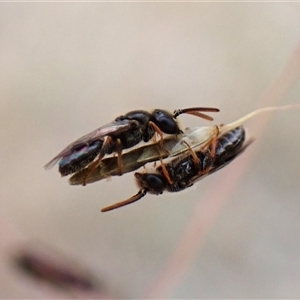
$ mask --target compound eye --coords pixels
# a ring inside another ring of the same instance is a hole
[[[152,191],[157,193],[161,193],[165,190],[166,186],[166,185],[165,181],[163,177],[157,174],[145,174],[144,181],[147,185],[148,188]]]
[[[177,123],[169,112],[161,110],[156,110],[153,112],[154,120],[154,121],[159,128],[165,133],[170,134],[179,134],[180,132],[180,130]]]

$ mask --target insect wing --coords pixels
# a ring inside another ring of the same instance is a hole
[[[98,139],[102,139],[106,136],[110,134],[114,134],[123,132],[129,130],[135,123],[136,125],[136,121],[132,120],[128,120],[127,119],[123,120],[120,120],[112,122],[101,127],[83,136],[75,141],[69,145],[64,149],[49,162],[44,166],[45,169],[49,169],[53,167],[60,159],[71,154],[74,150],[74,149],[82,147]]]
[[[192,129],[187,129],[186,128],[184,137],[172,148],[170,155],[170,157],[176,156],[189,150],[187,144],[192,148],[198,147],[202,146],[206,144],[212,139],[215,134],[217,134],[216,127],[197,127]]]
[[[176,143],[178,143],[178,137],[172,136],[164,139],[164,144],[165,153],[160,150],[159,142],[154,143],[143,146],[122,154],[122,166],[123,174],[134,171],[138,169],[148,163],[156,161],[160,159],[160,157],[163,158],[167,157],[169,153]],[[99,166],[92,171],[86,181],[86,184],[92,183],[100,180],[105,179],[111,176],[115,176],[119,175],[118,161],[117,157],[109,157],[102,160]],[[72,185],[80,185],[86,177],[88,171],[86,168],[79,171],[69,178],[69,183]]]

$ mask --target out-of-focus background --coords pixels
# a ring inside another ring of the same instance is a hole
[[[149,195],[137,203],[109,213],[100,213],[102,207],[127,198],[138,191],[132,173],[83,187],[69,186],[67,178],[61,178],[56,167],[47,172],[42,166],[73,140],[131,110],[161,108],[171,110],[194,106],[211,106],[220,108],[221,112],[214,115],[216,124],[230,122],[257,108],[267,105],[279,105],[300,102],[300,85],[296,80],[299,73],[299,52],[294,52],[300,40],[300,3],[0,3],[0,9],[0,95],[1,174],[0,297],[5,298],[53,298],[72,297],[61,290],[57,296],[47,283],[35,284],[29,279],[25,281],[12,264],[11,255],[24,243],[36,241],[77,261],[95,276],[110,298],[300,298],[300,240],[299,129],[299,110],[285,111],[266,115],[247,123],[247,129],[256,139],[252,147],[230,165],[184,192],[156,197]],[[190,116],[181,116],[182,127],[207,125],[206,121]]]

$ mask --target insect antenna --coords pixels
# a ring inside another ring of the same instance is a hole
[[[194,108],[179,109],[175,110],[173,116],[175,118],[176,118],[180,115],[185,113],[188,114],[194,115],[210,121],[214,120],[213,119],[212,117],[203,113],[201,113],[201,111],[208,112],[219,112],[219,109],[215,108],[203,107],[192,107]]]
[[[110,206],[104,207],[106,208],[101,209],[101,212],[105,212],[113,210],[127,205],[137,201],[144,197],[147,194],[148,190],[146,189],[141,189],[137,194],[128,199],[114,204]]]

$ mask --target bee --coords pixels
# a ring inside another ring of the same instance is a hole
[[[180,135],[182,131],[176,121],[177,117],[182,114],[189,114],[201,117],[207,120],[213,120],[213,118],[202,112],[218,112],[220,109],[205,107],[195,107],[193,108],[181,109],[175,110],[173,114],[164,110],[156,109],[151,113],[141,110],[132,111],[124,115],[117,117],[114,121],[95,130],[81,137],[69,145],[44,166],[48,170],[58,162],[59,172],[64,176],[74,173],[82,169],[88,165],[89,171],[86,176],[88,177],[91,172],[98,166],[103,157],[107,154],[117,153],[119,174],[122,175],[122,151],[136,145],[142,141],[147,142],[153,138],[156,132],[160,137],[160,145],[163,149],[163,134]],[[85,185],[85,179],[82,184]]]
[[[165,191],[174,192],[178,192],[192,186],[195,182],[216,171],[226,166],[245,150],[252,141],[245,143],[245,131],[243,127],[239,126],[215,138],[206,148],[202,148],[198,151],[195,151],[191,148],[189,148],[189,152],[181,155],[171,160],[168,164],[164,164],[161,159],[161,165],[156,169],[154,173],[142,173],[136,172],[134,175],[140,189],[137,194],[126,200],[104,208],[100,211],[105,212],[130,204],[139,200],[144,197],[147,193],[158,195],[163,193]]]
[[[185,129],[183,134],[164,137],[163,146],[166,151],[159,151],[158,142],[145,145],[122,154],[123,173],[131,172],[141,167],[150,162],[154,162],[160,160],[160,158],[173,157],[181,155],[189,151],[189,148],[197,149],[204,148],[215,138],[242,125],[247,121],[258,115],[270,112],[299,108],[300,104],[294,104],[290,105],[270,107],[266,107],[255,110],[240,118],[230,123],[223,125],[205,126]],[[102,159],[100,166],[98,166],[90,173],[86,183],[92,183],[113,176],[119,175],[119,171],[117,157],[110,157]],[[90,169],[84,168],[74,174],[69,180],[71,185],[81,185]]]
[[[164,137],[163,142],[163,150],[159,146],[160,140],[153,143],[149,143],[122,154],[122,167],[123,174],[134,171],[150,162],[156,162],[161,158],[165,158],[179,155],[187,151],[187,146],[184,142],[190,142],[195,147],[204,147],[209,144],[212,139],[219,133],[219,126],[214,126],[210,127],[202,127],[188,128],[184,130],[183,134]],[[72,185],[82,185],[85,179],[86,179],[85,183],[88,184],[105,179],[111,176],[115,176],[119,175],[118,161],[117,157],[114,156],[102,159],[100,163],[91,173],[88,167],[78,171],[70,177],[69,182]],[[85,176],[90,173],[88,178]]]

